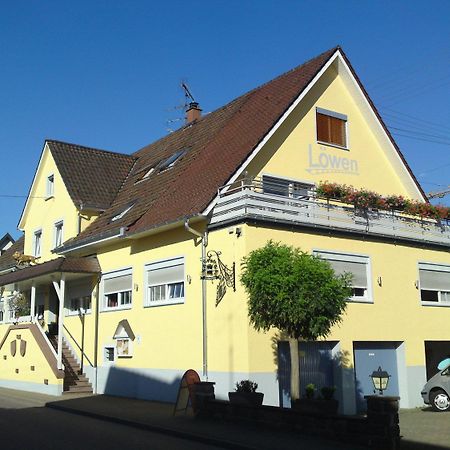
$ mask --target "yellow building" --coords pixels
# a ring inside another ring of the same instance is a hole
[[[46,141],[19,224],[24,236],[0,257],[3,321],[0,332],[5,337],[0,348],[0,386],[59,394],[66,389],[174,401],[182,372],[193,367],[205,379],[216,382],[216,396],[224,398],[238,380],[250,378],[257,381],[268,405],[289,404],[289,351],[286,337],[276,329],[268,333],[256,332],[248,322],[246,295],[239,281],[242,258],[271,239],[297,247],[328,260],[336,272],[353,272],[353,293],[341,324],[335,327],[325,342],[299,342],[301,384],[336,385],[342,412],[349,413],[364,409],[363,395],[373,393],[369,375],[380,366],[391,374],[387,394],[400,395],[402,408],[422,405],[420,391],[427,378],[436,373],[436,363],[449,352],[450,288],[450,228],[447,220],[418,217],[386,208],[361,208],[334,200],[328,201],[315,193],[319,183],[326,180],[376,192],[384,196],[394,194],[425,203],[427,199],[340,47],[334,48],[202,117],[197,103],[190,104],[185,127],[128,156],[56,141]],[[34,352],[12,354],[12,347],[22,348],[24,340]],[[21,299],[30,309],[18,308]]]

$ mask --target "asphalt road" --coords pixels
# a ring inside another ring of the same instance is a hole
[[[29,398],[27,394],[10,396],[6,395],[2,392],[0,399],[0,445],[2,450],[78,450],[82,449],[109,450],[133,450],[137,449],[156,450],[169,450],[176,449],[197,450],[218,449],[216,447],[137,429],[121,425],[45,408],[40,398],[33,394],[33,398]]]

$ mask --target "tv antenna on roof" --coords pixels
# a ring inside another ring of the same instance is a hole
[[[181,86],[185,95],[185,106],[187,107],[189,103],[196,102],[186,83],[182,81]]]

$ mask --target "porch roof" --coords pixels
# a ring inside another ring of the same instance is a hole
[[[101,269],[97,257],[72,257],[70,258],[60,257],[53,260],[31,266],[21,269],[17,269],[14,271],[0,276],[0,287],[22,281],[29,280],[53,273],[83,273],[90,274],[101,273]]]

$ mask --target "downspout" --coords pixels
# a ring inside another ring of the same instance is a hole
[[[202,282],[202,364],[203,376],[206,381],[208,380],[208,371],[207,348],[207,303],[206,301],[207,297],[206,280],[202,277],[201,284]],[[186,219],[184,225],[186,231],[199,237],[202,241],[201,253],[202,257],[202,263],[206,258],[206,248],[208,244],[208,234],[206,229],[203,234],[194,229],[189,226],[189,219]]]
[[[96,291],[95,314],[94,337],[94,372],[95,376],[94,381],[94,393],[97,394],[98,392],[98,349],[99,333],[98,329],[99,325],[99,315],[100,289],[100,285],[101,275],[99,275],[96,282]]]

